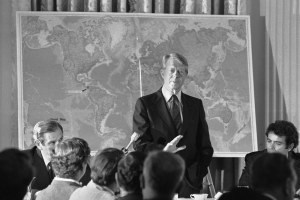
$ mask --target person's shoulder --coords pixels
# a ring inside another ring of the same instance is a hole
[[[139,101],[143,102],[147,104],[153,104],[153,102],[156,102],[161,100],[162,98],[163,100],[163,93],[162,95],[161,89],[153,93],[146,95],[143,96],[138,98],[138,102]]]
[[[203,101],[199,98],[194,97],[182,92],[182,98],[185,98],[192,101],[197,101],[201,102]]]
[[[162,96],[162,92],[160,88],[158,91],[145,95],[139,98],[144,99],[146,99],[153,98],[161,94]]]
[[[22,152],[23,152],[28,155],[32,157],[36,151],[37,147],[35,146],[29,149],[22,150]]]
[[[300,163],[300,153],[292,152],[290,153],[290,157],[296,161],[299,161]]]
[[[182,101],[188,102],[188,104],[190,104],[197,107],[197,106],[202,107],[203,107],[203,103],[201,99],[199,98],[194,97],[189,95],[182,92],[182,93],[181,97]]]
[[[87,186],[82,186],[84,187],[80,187],[74,190],[72,194],[71,194],[69,199],[72,200],[74,200],[81,199],[84,194],[88,193],[91,191],[87,192]]]
[[[253,190],[253,189],[245,187],[235,187],[228,192],[223,194],[219,199],[220,200],[225,200],[238,199],[251,200],[255,199],[256,200],[269,200],[269,198],[256,191]]]
[[[247,160],[251,159],[249,160],[254,159],[255,159],[260,156],[264,154],[266,151],[264,150],[260,151],[257,151],[251,152],[247,154],[246,153],[245,159]]]

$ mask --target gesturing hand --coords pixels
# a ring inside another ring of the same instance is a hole
[[[181,135],[179,135],[176,137],[165,146],[163,150],[169,152],[175,153],[179,151],[183,150],[187,147],[185,145],[183,146],[178,147],[176,146],[180,140],[181,139],[184,137]]]

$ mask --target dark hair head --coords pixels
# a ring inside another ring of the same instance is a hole
[[[49,133],[56,132],[58,130],[60,130],[62,134],[63,132],[63,127],[55,120],[49,120],[45,121],[41,121],[36,124],[33,129],[33,137],[35,141],[38,140],[42,143],[44,142],[44,135],[45,133]]]
[[[83,170],[83,164],[87,163],[89,157],[90,149],[87,144],[83,139],[77,138],[73,138],[69,139],[66,139],[60,142],[57,142],[55,146],[55,152],[51,161],[53,169],[56,175],[62,178],[68,178],[75,179],[77,175],[80,170]]]
[[[97,153],[93,159],[91,165],[91,178],[95,184],[102,186],[107,186],[115,182],[115,174],[117,171],[117,166],[119,161],[124,155],[124,154],[121,150],[114,148],[107,148],[105,149],[97,152]]]
[[[256,190],[261,191],[271,190],[278,187],[285,187],[286,181],[290,178],[295,178],[295,173],[292,160],[289,160],[286,156],[279,153],[265,153],[256,159],[250,169],[250,184],[252,188]]]
[[[25,195],[27,191],[27,188],[31,181],[33,177],[33,169],[31,165],[31,158],[26,154],[17,149],[12,148],[4,150],[0,153],[0,170],[2,181],[0,181],[0,199],[7,200],[11,199],[18,200],[22,200]]]
[[[143,174],[145,182],[145,187],[149,187],[153,190],[157,192],[157,194],[165,195],[169,195],[175,192],[183,178],[184,173],[185,169],[185,163],[183,159],[179,155],[168,152],[160,151],[154,151],[149,153],[144,163],[143,170]]]
[[[137,152],[131,152],[121,159],[118,164],[118,168],[117,175],[119,186],[126,190],[126,191],[137,192],[141,192],[140,181],[140,175],[142,174],[143,164],[144,161],[146,157],[146,153],[135,151]]]
[[[230,190],[230,191],[223,194],[222,195],[219,199],[220,200],[265,200],[265,197],[259,193],[249,188],[241,187],[236,187]]]
[[[282,120],[278,120],[269,125],[266,131],[266,135],[268,138],[268,135],[271,131],[272,132],[278,136],[285,136],[286,138],[286,148],[287,148],[292,144],[294,144],[292,149],[296,148],[298,146],[299,138],[297,129],[294,125],[294,124],[288,121]]]

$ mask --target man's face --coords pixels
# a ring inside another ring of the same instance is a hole
[[[281,153],[285,155],[289,154],[288,153],[291,149],[291,147],[287,147],[286,142],[286,136],[279,136],[275,134],[273,133],[275,132],[269,132],[267,138],[267,151],[270,153],[276,152]]]
[[[54,152],[55,148],[55,143],[58,141],[62,140],[63,136],[62,132],[59,130],[54,131],[56,132],[50,132],[44,133],[44,141],[43,143],[39,142],[38,147],[41,151],[43,156],[46,157],[47,157],[48,160],[50,160]]]
[[[167,61],[165,68],[161,70],[161,74],[163,79],[164,79],[164,87],[168,90],[172,92],[175,90],[176,92],[177,93],[181,88],[184,82],[186,77],[187,77],[188,67],[175,60],[171,58]]]

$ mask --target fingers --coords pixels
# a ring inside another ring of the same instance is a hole
[[[179,147],[172,153],[175,153],[182,150],[186,149],[186,145]]]
[[[183,137],[182,135],[180,135],[176,136],[171,142],[168,143],[171,145],[175,145],[175,147],[178,143]]]
[[[139,135],[138,133],[134,132],[131,136],[131,141],[136,141],[138,139]]]

